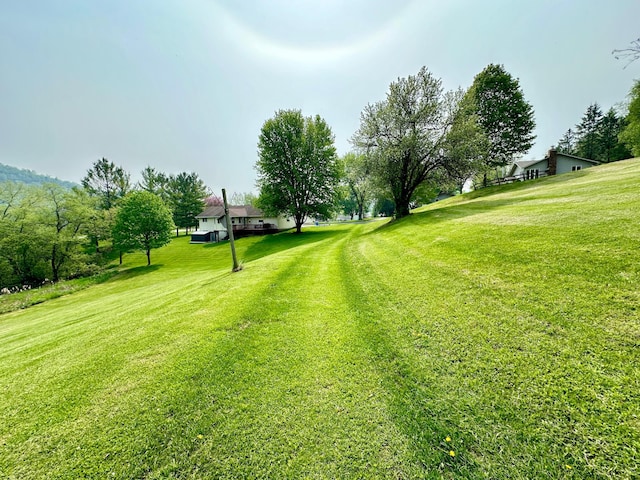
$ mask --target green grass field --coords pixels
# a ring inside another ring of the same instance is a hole
[[[640,474],[640,164],[639,158],[566,175],[478,191],[431,205],[400,221],[309,227],[299,236],[289,234],[238,240],[237,249],[245,269],[232,275],[228,244],[191,245],[185,236],[152,253],[152,266],[147,268],[144,253],[127,255],[121,273],[93,286],[24,309],[0,315],[0,479],[60,478],[408,478],[528,479],[639,478]]]

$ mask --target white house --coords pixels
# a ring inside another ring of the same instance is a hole
[[[540,160],[523,160],[514,162],[506,177],[521,179],[532,179],[541,176],[561,174],[573,171],[577,171],[601,164],[600,162],[562,153],[558,153],[555,149],[550,149],[546,157]]]
[[[265,216],[261,210],[249,205],[229,206],[229,214],[234,234],[234,237],[275,233],[295,227],[293,218],[284,216],[270,217]],[[198,219],[198,230],[191,234],[191,243],[217,242],[228,238],[226,219],[223,206],[207,206],[204,211],[195,217]]]

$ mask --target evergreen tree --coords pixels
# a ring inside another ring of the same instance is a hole
[[[168,189],[168,177],[163,173],[158,171],[154,168],[148,166],[141,172],[142,180],[136,185],[139,189],[148,191],[157,195],[166,201],[168,196],[167,187]]]
[[[617,113],[612,107],[603,117],[600,123],[598,141],[599,139],[599,155],[597,159],[604,162],[611,162],[631,157],[631,153],[625,145],[619,141],[619,136],[626,125],[625,119],[617,114]]]
[[[603,116],[602,110],[597,103],[593,103],[587,109],[580,122],[576,127],[578,138],[576,146],[576,155],[588,159],[597,160],[601,153],[602,147],[600,137],[600,129]]]
[[[565,133],[562,138],[558,141],[557,150],[560,153],[571,155],[576,155],[576,135],[575,131],[570,128]]]
[[[171,175],[167,182],[168,199],[176,229],[176,237],[178,234],[178,229],[181,228],[188,230],[193,227],[197,227],[198,223],[196,216],[202,212],[205,206],[205,199],[209,193],[206,186],[196,173],[189,173],[183,172],[175,176]]]
[[[115,206],[118,200],[123,197],[131,190],[130,181],[130,175],[118,166],[104,158],[93,163],[92,169],[88,170],[86,175],[82,180],[82,184],[89,194],[101,198],[103,209],[108,210]]]

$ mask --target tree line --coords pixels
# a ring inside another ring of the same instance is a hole
[[[375,211],[402,219],[414,206],[433,200],[440,191],[459,191],[469,178],[485,182],[490,173],[529,151],[535,139],[533,107],[525,99],[518,81],[501,65],[489,65],[477,75],[469,89],[444,90],[442,82],[424,67],[415,74],[392,82],[383,99],[365,106],[361,114],[360,125],[351,138],[352,151],[338,158],[331,129],[321,116],[305,117],[300,110],[281,110],[263,124],[258,138],[257,183],[259,194],[243,193],[232,195],[231,204],[252,204],[273,215],[283,214],[294,218],[298,234],[307,218],[331,218],[338,210],[361,220],[373,203]],[[48,183],[37,187],[14,182],[0,183],[0,288],[23,284],[31,285],[95,273],[116,255],[143,249],[150,265],[150,251],[169,242],[172,230],[197,228],[197,216],[206,205],[219,205],[222,201],[210,192],[197,174],[184,172],[170,176],[149,166],[142,171],[142,180],[133,186],[125,170],[104,158],[95,162],[83,178],[81,187],[68,188]],[[640,80],[631,89],[628,111],[625,116],[611,109],[604,115],[596,103],[590,106],[574,132],[569,130],[558,144],[558,150],[597,160],[612,161],[640,154]]]
[[[196,215],[202,212],[210,192],[197,174],[184,172],[174,175],[167,175],[150,167],[143,169],[141,181],[132,186],[129,173],[104,157],[94,163],[82,180],[82,185],[69,188],[53,183],[30,185],[20,182],[0,182],[0,289],[20,285],[36,286],[46,282],[98,273],[114,257],[135,250],[144,250],[150,264],[150,250],[168,243],[173,229],[178,236],[180,229],[188,230],[197,226]]]
[[[341,158],[337,158],[332,130],[320,116],[304,117],[300,110],[281,110],[265,122],[259,135],[257,168],[260,193],[256,203],[267,212],[293,216],[299,233],[305,218],[328,217],[337,211],[362,219],[366,210],[373,204],[375,213],[405,217],[415,205],[431,201],[441,192],[459,192],[467,180],[487,184],[488,177],[529,151],[534,142],[535,119],[532,105],[526,99],[518,81],[501,65],[490,64],[477,75],[469,88],[445,91],[440,80],[424,67],[416,74],[392,82],[384,99],[366,105],[361,114],[359,127],[351,139],[352,150]],[[597,104],[590,106],[575,131],[569,130],[557,145],[560,151],[586,158],[609,162],[640,155],[640,81],[631,90],[628,112],[624,115],[611,109],[604,115]]]
[[[0,183],[9,181],[18,182],[29,184],[41,185],[45,183],[54,183],[59,184],[65,187],[70,188],[77,185],[72,182],[63,180],[45,175],[39,174],[31,170],[18,168],[0,163]]]
[[[258,143],[259,158],[256,164],[260,193],[257,203],[265,210],[295,217],[298,232],[304,220],[312,216],[328,216],[331,210],[341,205],[344,212],[362,219],[373,199],[380,209],[389,212],[391,206],[397,219],[407,215],[414,204],[434,198],[441,189],[456,189],[474,175],[484,175],[494,167],[507,165],[515,156],[527,152],[533,144],[535,123],[532,106],[525,100],[518,82],[500,65],[490,65],[476,76],[470,89],[445,91],[440,80],[424,67],[416,74],[392,82],[384,99],[366,106],[361,114],[360,126],[351,139],[353,151],[341,158],[336,157],[333,134],[322,117],[303,117],[299,110],[282,110],[263,124]]]

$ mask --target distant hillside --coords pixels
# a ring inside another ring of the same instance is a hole
[[[68,188],[71,188],[79,185],[73,182],[61,180],[56,178],[36,173],[32,170],[22,169],[0,163],[0,182],[11,181],[29,184],[40,185],[44,183],[55,183]]]

